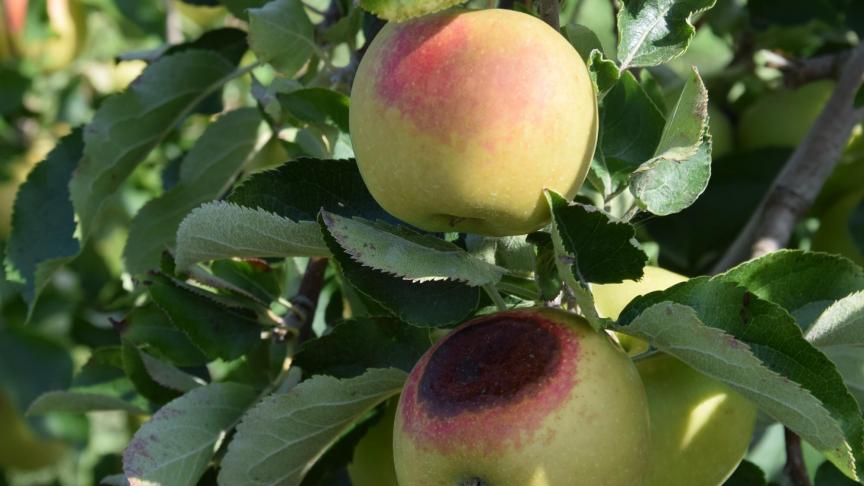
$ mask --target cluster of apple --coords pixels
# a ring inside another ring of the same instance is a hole
[[[742,459],[753,431],[757,408],[734,391],[667,355],[655,354],[633,359],[611,333],[597,332],[579,316],[546,307],[494,313],[465,323],[434,345],[414,367],[398,400],[358,445],[350,471],[356,485],[508,485],[708,486],[721,484]],[[463,231],[495,236],[521,234],[540,229],[550,218],[542,193],[548,187],[572,199],[585,177],[596,143],[598,123],[596,97],[586,66],[573,48],[553,29],[531,16],[505,9],[439,14],[387,26],[374,39],[359,68],[352,92],[351,133],[358,164],[369,190],[384,209],[407,222],[428,231]],[[660,269],[648,268],[643,281],[594,287],[599,312],[613,319],[634,296],[667,287],[685,279]]]

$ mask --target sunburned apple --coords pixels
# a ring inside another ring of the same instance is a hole
[[[373,197],[390,213],[407,222],[429,231],[464,231],[499,236],[529,233],[548,222],[549,215],[542,192],[545,187],[572,198],[585,179],[595,147],[598,127],[596,97],[585,64],[571,45],[554,29],[530,15],[508,10],[491,9],[476,11],[453,11],[386,25],[374,39],[359,66],[351,96],[350,127],[353,146],[361,174]]]
[[[632,362],[605,334],[596,332],[579,316],[554,309],[534,309],[503,312],[481,317],[460,326],[430,349],[412,370],[401,395],[394,428],[394,458],[399,484],[414,486],[559,486],[631,486],[640,484],[647,470],[650,442],[648,410],[643,386]]]

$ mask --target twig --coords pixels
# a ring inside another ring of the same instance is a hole
[[[181,19],[178,12],[173,4],[170,0],[165,0],[165,37],[168,44],[176,44],[183,41]]]
[[[864,43],[854,50],[841,71],[835,90],[805,138],[789,159],[755,212],[724,256],[714,267],[714,272],[719,273],[747,259],[760,256],[786,246],[797,223],[811,205],[834,168],[854,126],[864,117],[864,108],[855,108],[852,103],[864,77]]]
[[[803,455],[801,441],[800,437],[789,429],[784,427],[785,446],[787,458],[784,471],[793,486],[811,486],[811,483],[807,471]]]
[[[775,68],[780,70],[784,77],[784,84],[788,87],[793,88],[817,80],[837,78],[843,67],[850,58],[853,51],[847,50],[839,52],[828,54],[806,59],[789,59],[777,53],[770,51],[762,51],[766,66]]]
[[[309,260],[297,293],[290,301],[293,306],[283,320],[285,326],[299,331],[299,342],[305,341],[313,337],[312,324],[315,315],[320,294],[323,287],[325,274],[328,264],[328,259],[324,257],[314,257]]]
[[[560,31],[560,5],[558,0],[538,0],[537,3],[538,14],[541,19],[557,31]]]

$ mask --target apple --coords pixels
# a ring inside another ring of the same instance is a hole
[[[812,249],[831,253],[840,254],[854,261],[860,265],[864,265],[864,253],[859,245],[854,241],[849,224],[851,216],[856,209],[864,203],[864,191],[859,190],[847,194],[840,198],[820,215],[820,225],[812,240]]]
[[[0,469],[7,468],[21,470],[34,470],[48,466],[58,461],[68,448],[60,441],[41,438],[35,433],[6,396],[0,392],[0,431],[2,431],[2,440],[0,440]]]
[[[386,406],[386,410],[384,414],[376,424],[372,425],[364,436],[355,447],[352,461],[348,466],[348,470],[353,486],[398,486],[393,458],[393,429],[397,406],[397,400],[391,400]]]
[[[84,46],[87,34],[87,22],[85,9],[81,0],[47,0],[46,7],[51,35],[47,38],[38,40],[28,39],[23,31],[13,38],[17,51],[27,58],[34,61],[41,70],[50,71],[58,71],[67,67],[81,51]]]
[[[674,357],[659,353],[638,361],[636,365],[644,384],[648,399],[652,428],[650,468],[644,486],[719,486],[732,474],[746,453],[755,426],[757,410],[754,404],[724,384],[700,373]]]
[[[221,5],[210,6],[206,5],[196,5],[187,3],[181,0],[172,0],[173,7],[186,19],[190,21],[200,28],[211,28],[221,23],[225,18],[227,14],[227,10]]]
[[[742,149],[751,150],[766,147],[795,147],[801,142],[832,94],[835,83],[829,79],[806,84],[795,90],[782,89],[759,98],[756,102],[743,112],[738,125],[738,142]]]
[[[409,375],[399,401],[394,428],[394,460],[399,484],[414,486],[449,486],[472,485],[509,486],[585,485],[630,486],[640,483],[647,471],[650,442],[648,407],[642,383],[632,362],[606,334],[597,332],[581,317],[557,309],[537,308],[502,312],[480,317],[461,325],[426,352]]]
[[[559,33],[535,17],[510,10],[490,9],[475,11],[450,11],[399,23],[389,22],[371,43],[358,68],[351,95],[350,130],[359,169],[371,194],[387,212],[426,231],[457,231],[499,236],[523,234],[540,228],[550,220],[542,189],[549,188],[571,199],[584,181],[596,145],[598,122],[596,97],[586,66],[576,51]]]

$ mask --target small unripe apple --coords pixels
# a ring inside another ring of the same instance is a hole
[[[394,428],[394,458],[399,484],[414,486],[553,486],[631,486],[639,484],[646,473],[650,442],[648,410],[642,383],[631,360],[605,334],[596,332],[580,316],[553,309],[533,309],[502,312],[478,318],[462,325],[432,347],[414,367],[402,392]]]
[[[372,425],[354,449],[352,461],[348,466],[348,470],[353,486],[399,486],[396,477],[393,458],[393,432],[397,403],[395,399],[386,405],[386,412],[380,418],[378,422]]]
[[[23,470],[33,470],[42,468],[57,462],[68,449],[64,442],[39,437],[6,396],[0,391],[0,469],[5,468]]]
[[[370,192],[383,208],[402,220],[429,231],[460,231],[499,236],[529,233],[550,220],[542,189],[549,188],[571,199],[584,181],[594,151],[598,128],[596,96],[586,66],[576,51],[559,33],[535,17],[510,10],[487,9],[476,11],[452,11],[386,25],[371,43],[358,69],[351,95],[350,130],[359,169]]]
[[[751,150],[766,147],[796,147],[803,139],[829,99],[833,91],[835,83],[827,80],[810,83],[795,90],[780,90],[761,97],[742,114],[738,127],[738,142],[742,149]]]
[[[812,240],[812,249],[819,251],[823,251],[842,255],[854,261],[860,265],[864,265],[864,249],[860,243],[856,243],[850,227],[850,220],[857,209],[864,204],[864,191],[859,190],[845,195],[840,198],[820,215],[820,225]]]
[[[644,486],[719,486],[733,473],[746,452],[754,430],[757,412],[754,404],[724,384],[700,373],[674,357],[663,354],[657,354],[636,362],[636,366],[642,378],[648,398],[652,428],[650,468]]]

